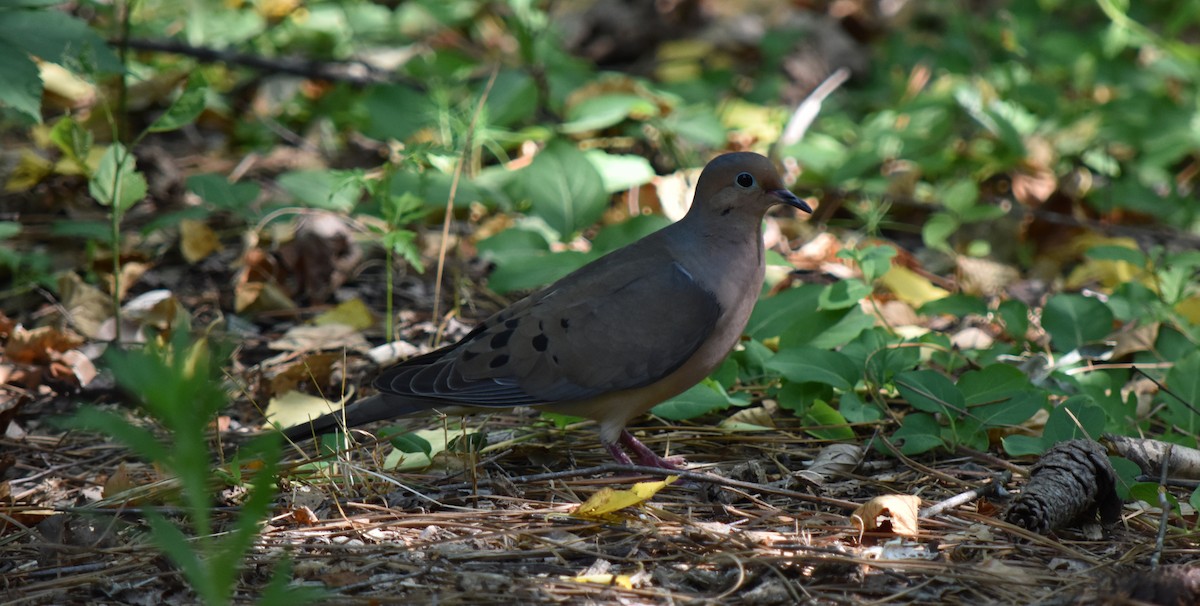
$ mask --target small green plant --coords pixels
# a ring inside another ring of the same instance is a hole
[[[178,497],[188,524],[182,528],[155,511],[146,511],[152,541],[181,571],[203,603],[210,606],[230,604],[245,560],[251,551],[262,520],[269,514],[273,501],[280,449],[277,434],[267,434],[241,449],[227,472],[219,476],[212,469],[213,454],[208,447],[208,429],[226,401],[215,360],[224,358],[213,354],[207,339],[189,342],[186,330],[177,325],[170,343],[150,345],[143,351],[109,350],[105,358],[119,385],[138,397],[146,413],[165,430],[165,437],[156,436],[150,429],[134,424],[118,414],[86,406],[66,422],[70,427],[100,431],[120,441],[142,458],[174,477],[180,487]],[[228,528],[219,533],[211,512],[220,479],[248,486],[246,497]],[[286,560],[278,566],[260,604],[298,604],[312,599],[314,595],[285,587],[291,571]],[[244,469],[254,469],[244,478]]]

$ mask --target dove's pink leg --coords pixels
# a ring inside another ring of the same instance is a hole
[[[679,464],[683,463],[683,459],[679,457],[673,457],[666,459],[659,456],[641,442],[627,430],[623,430],[620,436],[620,443],[633,452],[639,463],[646,466],[657,467],[670,470],[679,470]],[[622,452],[625,464],[631,464],[629,457]],[[621,449],[615,445],[610,445],[610,452]],[[617,461],[621,461],[620,456]]]

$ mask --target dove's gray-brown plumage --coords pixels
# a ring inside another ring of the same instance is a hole
[[[722,155],[708,164],[700,176],[692,206],[684,218],[632,244],[604,256],[488,318],[458,342],[386,369],[373,384],[380,393],[352,404],[345,409],[284,431],[292,440],[347,427],[433,409],[452,414],[526,405],[598,421],[601,440],[619,462],[632,463],[618,443],[626,445],[643,464],[672,467],[624,429],[629,421],[701,381],[720,364],[739,339],[761,289],[765,266],[760,224],[767,209],[780,202],[811,213],[810,207],[785,188],[770,161],[761,155],[743,152]]]

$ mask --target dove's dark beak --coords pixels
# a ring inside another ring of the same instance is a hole
[[[811,214],[813,212],[810,206],[790,191],[785,189],[769,191],[769,194],[775,197],[781,202]]]

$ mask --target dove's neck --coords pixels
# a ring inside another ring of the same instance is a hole
[[[723,309],[728,312],[736,302],[746,300],[745,292],[758,292],[761,288],[764,272],[764,248],[761,231],[762,217],[731,213],[727,216],[712,217],[702,214],[690,213],[674,225],[670,247],[675,258],[694,278],[703,287],[716,295]],[[749,298],[751,306],[755,298]]]

